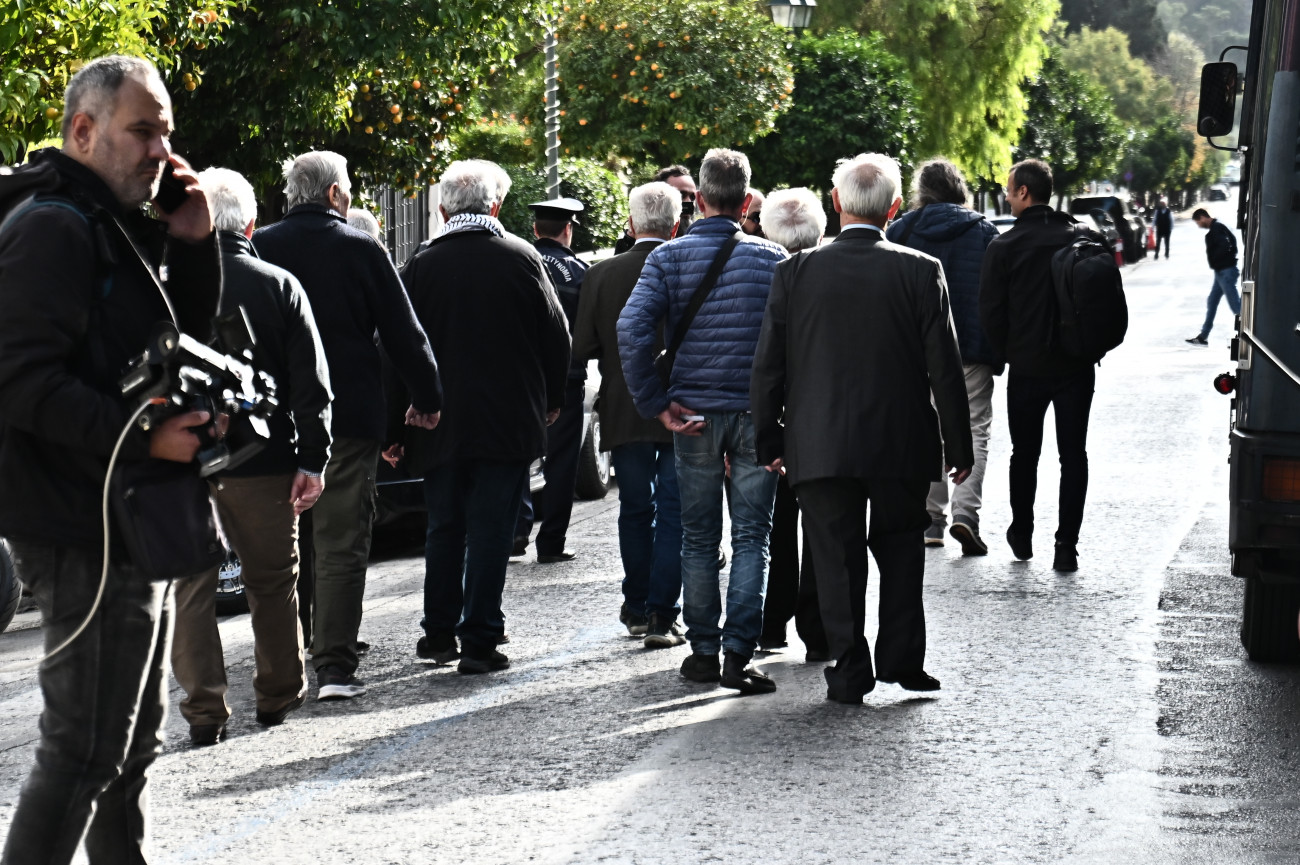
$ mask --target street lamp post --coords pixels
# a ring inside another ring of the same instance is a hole
[[[814,9],[817,5],[815,0],[771,0],[765,4],[770,10],[774,23],[787,29],[796,30],[801,30],[810,26]]]
[[[553,18],[548,23],[545,40],[545,112],[547,200],[553,200],[560,197],[559,160],[559,118],[556,23]]]

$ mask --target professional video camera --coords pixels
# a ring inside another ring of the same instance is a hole
[[[202,443],[197,458],[201,477],[238,466],[262,449],[269,438],[267,419],[278,406],[274,378],[251,366],[255,341],[242,308],[214,319],[219,352],[180,332],[169,322],[158,323],[143,354],[135,359],[119,383],[124,396],[149,403],[136,422],[147,432],[169,417],[188,411],[207,411],[217,429],[224,431],[213,437],[204,430],[196,429]]]

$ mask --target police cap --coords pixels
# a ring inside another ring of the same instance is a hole
[[[585,210],[584,205],[576,199],[564,197],[542,202],[532,203],[527,206],[533,211],[535,220],[549,220],[564,223],[580,224],[577,215]]]

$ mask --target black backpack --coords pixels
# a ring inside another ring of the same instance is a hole
[[[1066,355],[1092,361],[1100,360],[1106,353],[1122,343],[1127,330],[1128,312],[1121,276],[1112,251],[1104,244],[1077,228],[1074,242],[1055,253],[1052,259],[1052,277],[1059,314],[1058,319],[1057,346]]]

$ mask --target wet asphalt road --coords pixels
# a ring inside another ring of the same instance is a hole
[[[561,565],[511,564],[506,600],[511,670],[486,677],[466,677],[415,661],[423,566],[418,550],[392,543],[372,571],[362,635],[373,647],[360,672],[371,690],[351,703],[309,704],[282,727],[264,732],[252,720],[250,639],[246,615],[223,620],[235,713],[227,743],[191,751],[178,713],[169,718],[170,745],[154,771],[155,861],[328,863],[519,862],[990,862],[1264,863],[1298,861],[1300,833],[1296,826],[1300,669],[1248,663],[1236,637],[1241,586],[1227,571],[1227,402],[1209,387],[1214,374],[1228,369],[1226,304],[1208,349],[1186,345],[1200,322],[1210,281],[1199,229],[1180,221],[1172,238],[1176,260],[1144,263],[1125,272],[1132,321],[1128,341],[1100,367],[1090,435],[1091,487],[1076,575],[1049,569],[1057,483],[1050,420],[1040,488],[1038,558],[1014,563],[1002,536],[1008,521],[1003,380],[999,379],[982,525],[993,552],[986,558],[962,558],[954,542],[927,554],[928,670],[944,682],[940,693],[922,698],[883,684],[859,708],[826,703],[820,666],[805,664],[798,642],[762,661],[780,687],[774,695],[750,697],[682,681],[675,670],[688,649],[647,652],[620,628],[615,498],[577,505],[570,542],[580,558]],[[0,673],[0,834],[5,833],[32,751],[40,702],[32,673]],[[29,615],[0,639],[0,669],[36,657],[38,633]]]

